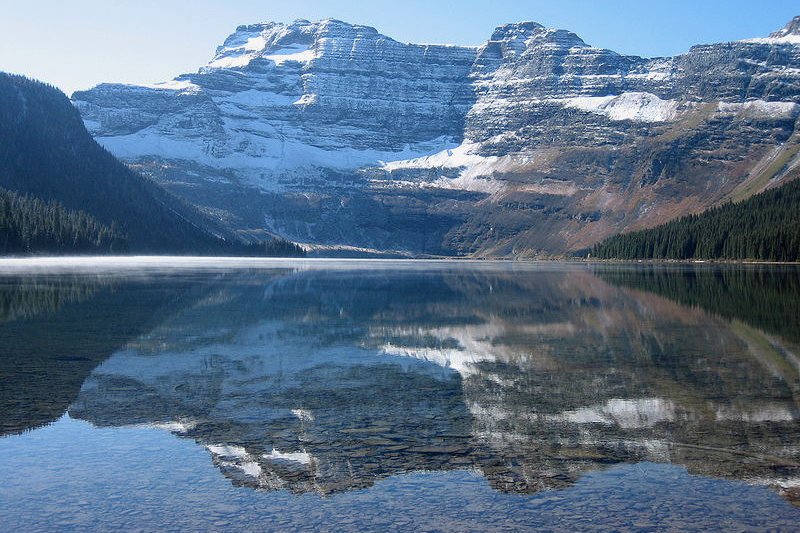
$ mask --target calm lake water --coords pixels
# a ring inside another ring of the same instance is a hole
[[[800,521],[800,271],[792,266],[628,266],[475,262],[281,261],[184,261],[175,269],[154,261],[134,263],[0,263],[0,531],[419,531],[622,530],[798,531]]]

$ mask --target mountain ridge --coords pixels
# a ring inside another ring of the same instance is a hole
[[[336,20],[240,25],[204,68],[152,86],[102,85],[72,96],[88,127],[101,144],[172,191],[242,234],[269,233],[300,242],[451,255],[530,255],[566,253],[587,247],[614,233],[654,225],[680,215],[697,212],[733,197],[755,193],[793,177],[797,162],[797,120],[800,115],[800,48],[793,40],[797,18],[770,37],[692,47],[686,54],[665,58],[640,58],[588,45],[574,33],[527,22],[499,26],[481,47],[403,44],[373,29]],[[772,168],[788,154],[785,166]]]

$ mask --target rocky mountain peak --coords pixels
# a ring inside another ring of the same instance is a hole
[[[546,28],[541,24],[531,21],[522,21],[524,22],[512,23],[503,25],[496,28],[490,37],[490,41],[504,41],[508,42],[522,39],[523,40],[530,38],[535,35],[546,31]]]
[[[546,46],[563,48],[584,47],[589,46],[574,33],[565,30],[548,28],[538,23],[530,21],[522,22],[504,25],[496,28],[487,44],[490,46],[495,43],[502,44],[506,49],[521,52],[531,48]]]
[[[786,26],[780,30],[770,34],[770,38],[778,39],[783,38],[790,36],[796,36],[800,37],[800,16],[795,16],[792,20],[788,22]]]
[[[347,39],[390,40],[371,27],[350,24],[336,19],[326,19],[313,22],[299,18],[290,24],[271,22],[241,26],[217,49],[216,55],[205,69],[230,68],[245,68],[255,59],[262,58],[273,61],[277,66],[289,61],[306,63],[317,57],[314,48],[320,40],[342,38]]]
[[[539,23],[528,21],[508,24],[496,28],[488,41],[478,49],[476,64],[476,72],[483,73],[492,72],[502,64],[512,64],[520,60],[537,54],[543,51],[568,51],[574,48],[588,48],[587,44],[573,33],[565,30],[547,28]]]
[[[239,68],[246,67],[255,59],[274,52],[290,49],[295,53],[308,50],[313,42],[317,28],[316,24],[306,21],[296,21],[289,25],[273,22],[243,26],[238,27],[236,31],[228,37],[218,49],[212,61],[208,64],[206,68]]]

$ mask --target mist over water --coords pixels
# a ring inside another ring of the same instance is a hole
[[[795,529],[800,519],[800,467],[798,391],[800,387],[800,272],[794,267],[742,266],[603,266],[497,262],[347,261],[172,258],[25,260],[0,263],[0,477],[0,530],[25,522],[30,530],[189,529],[263,529],[400,530],[649,529]]]

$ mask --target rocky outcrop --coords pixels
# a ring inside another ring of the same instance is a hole
[[[480,48],[402,44],[371,29],[334,20],[242,26],[221,45],[212,61],[198,71],[152,87],[105,85],[72,96],[90,130],[109,150],[245,235],[276,234],[310,244],[346,245],[419,254],[530,255],[579,251],[614,232],[648,226],[731,199],[742,198],[795,176],[800,162],[796,128],[800,110],[800,34],[797,19],[769,37],[694,47],[686,54],[671,58],[644,59],[590,46],[573,33],[527,22],[502,26]]]

